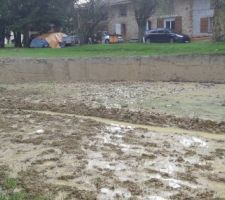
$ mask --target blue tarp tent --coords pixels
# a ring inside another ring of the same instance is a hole
[[[30,47],[33,48],[38,48],[49,47],[49,45],[47,41],[43,39],[39,38],[34,38],[31,42]]]

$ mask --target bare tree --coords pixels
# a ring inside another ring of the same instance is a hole
[[[225,41],[225,0],[214,0],[214,9],[215,7],[214,14],[214,20],[213,37],[214,41]]]
[[[141,42],[145,31],[146,23],[147,19],[149,18],[155,13],[157,5],[157,0],[130,0],[132,4],[134,10],[135,16],[137,22],[138,28],[138,37],[140,42]]]
[[[77,25],[78,33],[80,34],[82,42],[87,42],[89,37],[91,37],[94,33],[96,31],[97,27],[101,22],[106,21],[108,14],[108,4],[106,1],[102,0],[86,0],[85,2],[79,3],[76,4],[76,11]]]

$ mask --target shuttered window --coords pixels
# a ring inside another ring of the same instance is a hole
[[[203,33],[208,33],[209,31],[209,18],[201,18],[200,21],[200,32]]]
[[[204,18],[201,18],[200,21],[200,32],[203,33],[212,33],[213,29],[213,17],[208,17]]]
[[[124,17],[127,16],[127,7],[125,6],[121,6],[119,10],[119,15],[120,17]]]
[[[175,32],[180,33],[182,32],[182,18],[183,17],[179,16],[175,18]]]

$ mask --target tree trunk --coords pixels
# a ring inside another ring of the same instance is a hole
[[[15,47],[17,48],[21,48],[22,47],[21,36],[21,32],[14,32],[14,39]]]
[[[3,27],[1,27],[0,32],[0,48],[4,48],[5,46],[5,28]]]
[[[143,43],[141,42],[143,42],[143,38],[145,33],[146,25],[146,21],[144,20],[140,21],[139,20],[138,27],[138,38],[139,42]]]
[[[214,19],[213,36],[214,41],[225,41],[225,4],[224,2],[220,0],[216,0],[215,3]]]
[[[24,38],[23,39],[23,45],[25,48],[29,48],[30,44],[29,31],[30,30],[26,29],[25,30],[23,33]]]
[[[138,39],[141,44],[143,42],[143,38],[145,33],[145,27],[139,27],[138,30]]]

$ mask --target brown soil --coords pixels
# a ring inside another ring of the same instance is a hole
[[[126,83],[117,83],[111,84],[68,84],[68,88],[62,84],[33,84],[28,85],[24,84],[2,86],[0,101],[0,108],[4,108],[53,111],[58,112],[99,117],[118,120],[132,123],[167,127],[170,126],[190,130],[196,130],[217,133],[225,133],[225,111],[224,107],[225,97],[225,85],[205,84],[188,84],[162,83],[155,84],[153,83],[139,83],[127,85]],[[190,111],[185,110],[186,106]],[[107,90],[101,87],[105,87],[109,90]],[[140,89],[142,87],[145,89]]]
[[[134,110],[127,108],[120,108],[101,106],[91,106],[85,102],[76,101],[64,102],[66,96],[55,97],[53,101],[46,95],[49,91],[40,96],[40,91],[28,89],[21,86],[4,86],[5,90],[0,90],[1,94],[0,99],[0,185],[1,183],[1,175],[8,171],[12,177],[17,177],[20,186],[33,196],[40,194],[49,194],[55,199],[99,200],[114,199],[154,199],[158,200],[167,199],[220,199],[225,198],[224,188],[225,160],[225,134],[202,133],[202,137],[193,132],[190,136],[175,130],[155,131],[150,127],[146,129],[134,128],[126,124],[117,124],[113,121],[107,123],[75,116],[67,113],[104,117],[122,121],[126,121],[134,123],[167,126],[171,125],[188,129],[201,130],[220,133],[224,131],[224,122],[215,120],[195,119],[159,113],[153,113],[149,111]],[[44,110],[59,112],[66,114],[34,112]]]

